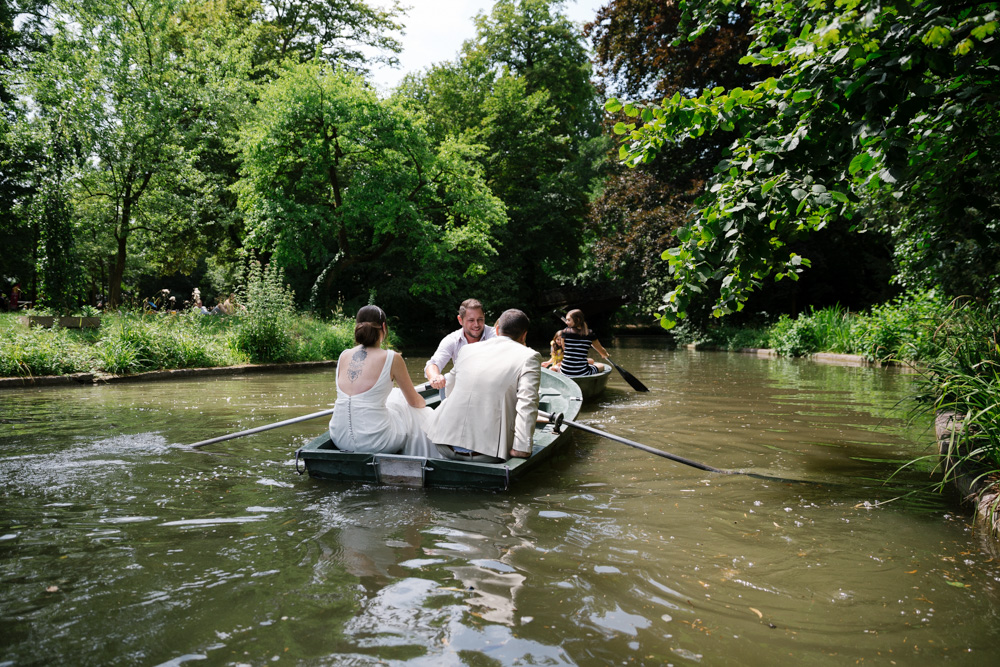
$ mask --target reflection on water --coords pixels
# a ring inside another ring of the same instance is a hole
[[[99,664],[269,663],[454,665],[533,664],[846,664],[988,664],[998,637],[998,566],[950,501],[928,491],[930,462],[895,473],[903,462],[930,450],[928,424],[907,425],[898,406],[910,391],[910,377],[892,372],[708,353],[671,352],[643,341],[618,344],[613,357],[652,389],[637,395],[618,377],[580,421],[709,465],[817,482],[802,484],[706,473],[589,434],[573,433],[561,454],[507,494],[388,489],[321,482],[293,474],[293,451],[324,426],[311,421],[194,451],[184,444],[320,410],[332,403],[332,372],[0,393],[0,649],[0,664],[48,664],[77,654]],[[420,355],[410,355],[416,377]]]

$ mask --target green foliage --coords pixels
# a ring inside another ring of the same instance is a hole
[[[477,32],[454,61],[433,66],[423,77],[411,77],[396,94],[415,101],[427,117],[427,129],[436,142],[456,136],[480,149],[469,157],[481,165],[487,184],[506,207],[507,223],[494,232],[496,254],[486,256],[451,289],[444,307],[451,311],[453,304],[473,294],[497,313],[508,307],[529,307],[542,291],[562,284],[566,276],[580,276],[583,250],[590,240],[584,230],[589,198],[594,188],[607,142],[600,134],[596,91],[590,80],[591,67],[581,33],[560,10],[560,3],[549,0],[502,0],[476,18]]]
[[[931,290],[902,295],[891,302],[872,308],[870,314],[855,332],[859,353],[873,360],[905,359],[916,360],[929,360],[936,354],[938,346],[933,340],[934,330],[946,315],[947,307],[938,292]]]
[[[982,309],[966,300],[952,305],[946,318],[936,330],[932,341],[938,353],[922,376],[922,387],[925,393],[935,399],[930,404],[935,412],[954,413],[960,426],[948,443],[948,461],[943,471],[942,486],[970,464],[985,474],[1000,473],[1000,308],[995,302]]]
[[[343,351],[354,346],[354,319],[342,318],[336,318],[330,322],[303,315],[294,319],[291,323],[291,336],[296,348],[294,355],[295,360],[302,361],[325,359],[337,359]],[[392,336],[390,331],[390,341]]]
[[[780,354],[784,356],[802,356],[817,351],[819,347],[819,338],[809,318],[801,317],[792,319],[783,314],[770,330],[770,336],[771,346]]]
[[[90,354],[86,349],[76,344],[75,336],[69,330],[57,328],[47,329],[29,329],[20,323],[14,315],[0,315],[0,376],[28,376],[62,374],[86,371],[90,366]]]
[[[255,363],[268,363],[288,361],[294,356],[290,324],[294,311],[294,294],[284,283],[284,275],[281,268],[272,263],[262,267],[258,261],[253,260],[249,263],[245,283],[237,290],[239,307],[235,314],[238,319],[238,325],[233,334],[233,346]]]
[[[998,146],[996,69],[1000,62],[996,37],[998,4],[858,0],[840,3],[752,2],[757,36],[744,62],[778,69],[779,73],[747,88],[706,87],[698,96],[684,97],[679,91],[658,106],[609,100],[606,110],[628,116],[614,127],[623,140],[619,156],[630,167],[648,162],[667,147],[719,131],[738,135],[691,222],[677,232],[680,245],[663,253],[678,286],[664,297],[663,324],[668,328],[685,315],[693,296],[712,280],[719,284],[713,315],[736,312],[767,276],[795,279],[810,261],[788,249],[789,243],[844,216],[889,228],[900,242],[900,282],[918,287],[920,272],[931,270],[931,281],[949,285],[950,272],[960,269],[973,293],[986,299],[1000,288]],[[718,0],[688,0],[685,11],[706,31],[733,3]]]
[[[473,158],[479,151],[455,139],[433,146],[423,127],[422,119],[399,100],[381,100],[358,76],[317,63],[290,66],[264,91],[254,119],[244,127],[239,145],[243,153],[242,178],[236,187],[248,227],[247,245],[273,253],[272,260],[284,268],[299,267],[316,276],[313,307],[323,311],[340,297],[350,301],[376,284],[397,297],[447,289],[462,273],[475,272],[482,259],[493,252],[493,229],[504,223],[503,206],[489,191]]]
[[[247,3],[252,22],[260,28],[256,36],[255,55],[258,60],[279,62],[290,59],[307,61],[318,58],[330,63],[348,64],[354,69],[365,70],[372,62],[398,66],[397,54],[403,49],[401,43],[393,34],[404,27],[397,21],[403,9],[398,2],[384,3],[373,6],[363,0],[297,0],[291,3],[280,0],[261,0],[254,3]]]
[[[802,356],[818,352],[861,355],[870,361],[909,361],[928,362],[938,354],[940,343],[934,341],[935,331],[949,311],[936,291],[919,291],[905,294],[887,303],[873,307],[869,312],[853,313],[839,306],[808,310],[794,318],[784,314],[766,328],[744,327],[721,324],[700,330],[688,319],[673,330],[677,342],[698,342],[733,350],[744,348],[774,348],[781,356]]]

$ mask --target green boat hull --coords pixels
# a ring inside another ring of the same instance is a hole
[[[311,477],[320,479],[385,485],[439,488],[457,488],[505,490],[552,454],[566,438],[565,431],[555,432],[551,425],[539,425],[534,434],[532,455],[528,459],[513,458],[506,462],[493,464],[469,462],[445,459],[431,459],[393,454],[378,454],[341,451],[335,447],[328,430],[296,452],[296,467],[300,459]],[[581,407],[582,395],[579,386],[568,377],[542,369],[539,410],[555,414],[562,413],[566,419],[575,419]],[[437,390],[422,388],[421,393],[431,407],[436,407],[439,401]]]
[[[610,365],[605,365],[605,369],[603,372],[587,376],[572,377],[571,379],[580,387],[583,400],[588,400],[600,396],[606,389],[612,370]]]

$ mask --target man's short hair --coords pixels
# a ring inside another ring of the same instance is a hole
[[[529,323],[529,319],[525,313],[517,309],[509,309],[502,314],[498,319],[495,326],[498,333],[511,338],[516,339],[520,338],[528,329]]]
[[[464,319],[467,310],[474,309],[485,310],[479,300],[470,297],[461,303],[458,313],[459,317]]]

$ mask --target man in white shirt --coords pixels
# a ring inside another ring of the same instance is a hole
[[[487,340],[495,337],[494,327],[485,326],[485,317],[482,304],[478,300],[470,298],[463,301],[459,309],[458,318],[461,328],[444,337],[440,343],[435,353],[425,365],[424,373],[433,388],[440,389],[446,387],[446,381],[443,371],[448,362],[456,360],[459,352],[465,345]]]
[[[444,458],[487,463],[501,462],[513,457],[528,458],[532,452],[532,443],[538,412],[541,365],[541,355],[525,345],[529,320],[523,312],[511,308],[498,319],[496,337],[482,344],[464,348],[458,356],[452,371],[453,383],[449,396],[436,411],[436,419],[428,435]]]

